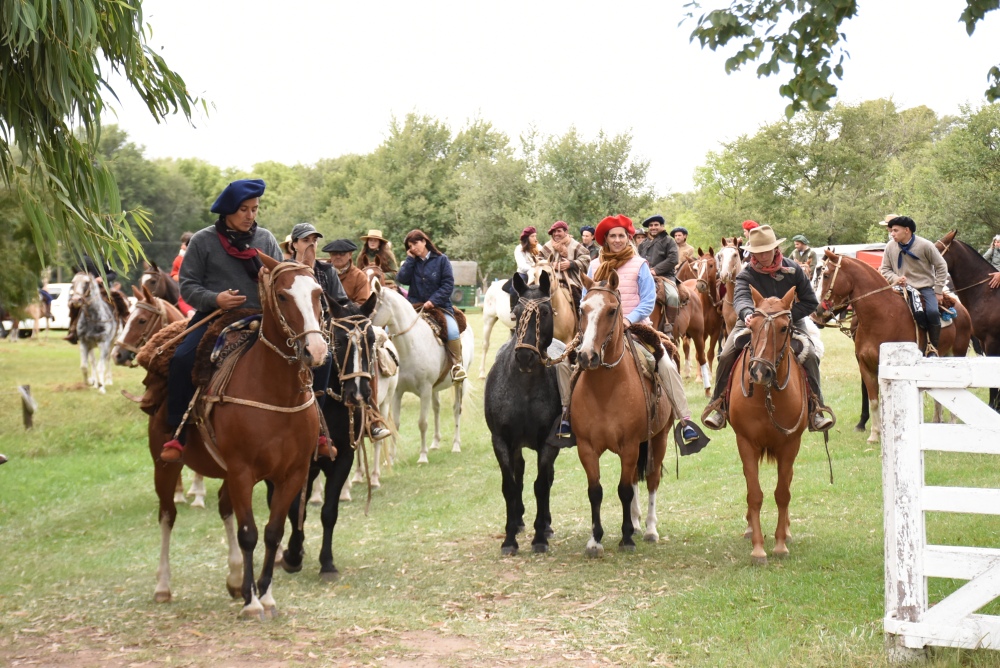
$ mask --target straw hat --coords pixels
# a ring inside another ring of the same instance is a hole
[[[883,220],[878,222],[879,225],[884,226],[888,226],[889,221],[893,220],[895,218],[899,217],[898,214],[892,213],[886,215]]]
[[[775,248],[786,240],[785,238],[777,239],[772,228],[768,225],[763,225],[749,230],[749,239],[747,245],[743,247],[747,252],[754,253],[766,252]]]
[[[366,241],[372,239],[376,239],[382,241],[388,241],[382,234],[381,230],[375,229],[369,229],[367,234],[360,237],[361,240]]]
[[[291,233],[285,237],[284,241],[280,242],[279,246],[286,255],[291,253],[290,245],[292,241]]]

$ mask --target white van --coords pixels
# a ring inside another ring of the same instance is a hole
[[[65,330],[69,328],[69,296],[71,283],[54,283],[45,285],[44,289],[52,295],[51,311],[54,319],[49,322],[49,328]],[[18,329],[28,334],[33,330],[34,320],[29,318],[19,322]],[[45,329],[45,322],[40,322],[40,329]]]

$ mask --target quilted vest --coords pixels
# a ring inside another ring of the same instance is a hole
[[[641,256],[635,255],[627,262],[616,270],[619,277],[619,292],[621,297],[623,310],[623,315],[627,315],[637,308],[640,302],[640,298],[638,288],[638,276],[639,268],[645,261]],[[651,324],[648,318],[643,321],[646,324]]]

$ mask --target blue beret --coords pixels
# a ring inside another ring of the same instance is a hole
[[[221,193],[211,208],[211,212],[223,215],[232,214],[239,210],[240,204],[244,201],[262,196],[265,190],[265,182],[260,179],[244,179],[232,182]]]
[[[673,228],[670,232],[671,237],[672,236],[677,232],[682,232],[686,237],[689,233],[686,228],[678,226],[678,227]]]
[[[322,248],[322,252],[331,253],[352,252],[357,250],[357,245],[349,239],[338,239],[328,243]]]
[[[580,228],[581,235],[584,232],[589,232],[593,235],[595,231],[595,227],[591,226],[584,226]]]

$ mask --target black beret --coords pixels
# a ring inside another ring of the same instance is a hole
[[[689,234],[687,229],[679,226],[674,228],[670,231],[670,235],[673,236],[676,232],[681,232],[686,236]]]
[[[888,221],[888,227],[899,226],[907,228],[912,232],[915,232],[916,225],[912,218],[905,216],[898,216]]]
[[[219,196],[211,208],[211,212],[223,215],[229,215],[238,211],[241,203],[249,199],[261,197],[265,190],[265,182],[260,179],[244,179],[230,183]]]
[[[589,232],[592,234],[596,233],[595,232],[595,227],[587,225],[580,228],[581,235],[584,232]]]
[[[323,246],[322,252],[327,253],[333,253],[352,252],[357,250],[357,245],[349,239],[339,239],[332,241]]]
[[[642,224],[643,227],[648,227],[651,222],[658,222],[662,225],[665,224],[665,218],[661,215],[654,215],[645,219]]]

